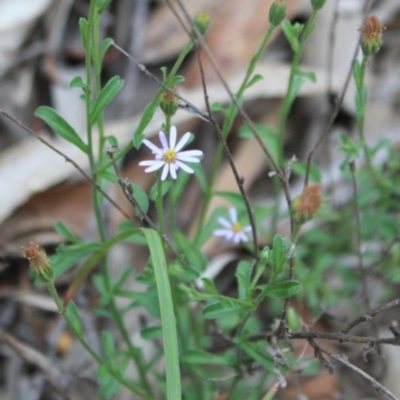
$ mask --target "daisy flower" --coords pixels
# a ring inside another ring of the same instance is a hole
[[[177,131],[175,126],[172,126],[170,132],[169,144],[165,132],[159,131],[159,137],[162,147],[161,149],[148,140],[145,139],[143,142],[152,152],[155,156],[155,160],[148,160],[140,162],[139,165],[146,166],[145,172],[149,173],[157,170],[163,168],[161,175],[161,180],[163,181],[167,178],[168,174],[174,179],[177,179],[177,172],[180,168],[188,173],[192,173],[195,171],[184,163],[199,163],[200,161],[199,157],[203,156],[203,152],[199,150],[180,151],[187,143],[192,133],[188,132],[176,143],[177,137]]]
[[[247,242],[249,239],[245,232],[251,231],[251,226],[243,226],[238,222],[236,209],[232,207],[229,210],[230,217],[230,221],[222,217],[218,218],[218,222],[224,227],[214,231],[214,235],[219,236],[223,236],[227,240],[231,240],[236,244],[243,242]]]

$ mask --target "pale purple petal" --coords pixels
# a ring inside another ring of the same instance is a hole
[[[184,147],[190,138],[191,134],[190,132],[187,132],[180,140],[177,145],[176,148],[173,149],[177,152]]]
[[[179,152],[179,155],[186,156],[194,157],[198,157],[203,156],[203,152],[199,150],[186,150],[188,151]]]
[[[169,149],[169,147],[165,133],[162,131],[160,131],[159,134],[159,138],[161,143],[163,147],[164,152],[165,151]]]
[[[175,164],[170,164],[169,167],[169,171],[171,176],[175,181],[177,178],[177,173],[176,173],[178,169]]]
[[[198,163],[202,160],[196,158],[187,156],[182,156],[182,158],[178,152],[176,159],[182,162],[197,163]]]
[[[155,160],[145,160],[138,163],[140,164],[138,165],[143,166],[147,166],[154,165],[154,163],[158,162]]]
[[[241,241],[245,242],[248,242],[248,238],[243,232],[238,232],[236,235],[239,243]]]
[[[163,167],[164,163],[162,162],[157,162],[147,168],[145,170],[146,173],[152,172],[157,170]]]
[[[252,231],[252,230],[251,226],[247,226],[243,228],[242,231],[244,232],[248,232]]]
[[[233,224],[237,222],[237,213],[236,208],[232,207],[229,210],[230,218]]]
[[[169,170],[169,164],[165,163],[162,173],[161,178],[162,182],[163,181],[167,178]]]
[[[194,170],[185,164],[177,160],[176,163],[176,165],[180,167],[183,170],[188,173],[193,173],[194,171]]]
[[[223,217],[219,217],[218,220],[219,223],[226,228],[230,230],[232,230],[232,223],[227,220]]]
[[[143,139],[143,144],[144,144],[149,148],[150,148],[154,155],[155,154],[162,154],[162,150],[160,149],[156,146],[150,141],[146,139],[144,141]]]
[[[169,141],[170,143],[169,147],[170,149],[174,149],[176,152],[179,150],[175,149],[175,147],[177,136],[177,131],[175,126],[171,126],[170,133]]]

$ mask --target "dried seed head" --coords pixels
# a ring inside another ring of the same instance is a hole
[[[320,208],[322,201],[321,189],[320,185],[312,184],[305,187],[301,195],[296,198],[293,202],[294,217],[299,224],[303,223],[311,219],[316,212]]]
[[[23,257],[27,259],[30,263],[31,269],[36,276],[44,282],[50,282],[54,277],[53,269],[45,251],[35,242],[31,241],[28,248],[23,248]]]
[[[366,18],[363,25],[361,29],[362,33],[362,38],[361,45],[364,56],[368,57],[378,52],[383,42],[382,37],[382,32],[387,28],[381,24],[378,18],[374,15],[373,15]]]

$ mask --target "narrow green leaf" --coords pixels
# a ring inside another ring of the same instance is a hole
[[[59,222],[55,224],[54,228],[58,234],[68,241],[75,244],[81,243],[81,242],[67,227],[64,223],[60,222]]]
[[[162,327],[160,326],[156,326],[147,328],[141,330],[140,334],[143,339],[152,341],[156,339],[159,339],[162,335]]]
[[[296,294],[300,290],[302,285],[299,281],[295,281],[294,280],[290,281],[286,281],[278,283],[270,287],[266,290],[264,294],[267,296],[275,298],[275,297],[286,298],[290,297]]]
[[[255,74],[249,81],[246,86],[246,88],[248,88],[252,86],[259,81],[264,79],[264,77],[263,76],[259,74]]]
[[[163,336],[165,360],[166,380],[166,387],[167,400],[182,400],[179,360],[176,321],[168,272],[163,246],[159,235],[156,231],[149,229],[141,229],[147,240],[153,264],[158,294]]]
[[[74,302],[70,301],[67,306],[66,312],[70,322],[75,331],[75,332],[78,336],[82,336],[83,330],[82,331],[82,326],[79,314],[76,306]]]
[[[163,198],[168,192],[172,186],[172,182],[171,180],[167,180],[162,182],[161,183],[161,194]],[[157,180],[154,185],[152,187],[149,194],[149,198],[153,201],[156,201],[158,194],[158,185],[160,184]]]
[[[87,153],[87,146],[82,140],[77,133],[68,122],[57,113],[53,108],[45,106],[40,106],[36,111],[34,115],[41,119],[49,125],[55,133],[62,137],[69,142],[72,143],[79,148],[84,152]]]
[[[116,350],[114,338],[113,334],[109,331],[104,329],[101,333],[101,339],[102,349],[104,353],[108,360],[113,360],[115,356]]]
[[[197,365],[206,365],[213,364],[211,365],[231,366],[235,366],[235,361],[230,357],[222,356],[210,353],[200,350],[188,350],[183,356],[183,362],[190,364]]]
[[[267,353],[261,351],[257,346],[257,344],[249,342],[243,338],[239,342],[240,347],[252,358],[258,363],[264,367],[266,371],[273,371],[274,365],[274,360],[272,356]]]
[[[158,107],[159,99],[162,92],[160,89],[156,96],[153,99],[146,107],[142,115],[142,118],[133,136],[133,144],[136,149],[139,149],[142,143],[143,139],[143,132],[144,130],[150,122],[153,117],[155,112]]]
[[[104,110],[110,103],[122,88],[124,83],[124,82],[119,76],[115,76],[110,79],[107,83],[102,89],[98,97],[95,102],[92,110],[90,116],[90,122],[93,126],[97,121],[101,114]]]
[[[137,185],[133,183],[131,183],[133,191],[133,195],[136,200],[139,204],[143,213],[147,213],[149,206],[149,200],[146,193],[144,192],[142,188]],[[137,209],[136,212],[139,216],[141,216],[141,212]]]
[[[219,293],[215,286],[213,281],[207,278],[202,278],[202,281],[206,290],[210,293],[209,294],[219,295]]]
[[[254,266],[254,261],[248,261],[242,260],[239,264],[237,268],[236,276],[238,283],[239,299],[243,300],[250,299],[251,295],[250,291],[252,271]]]
[[[286,259],[285,248],[282,237],[279,235],[275,235],[273,242],[272,254],[273,272],[276,277],[281,271],[283,269],[284,263]]]
[[[202,310],[202,314],[205,319],[217,319],[228,316],[232,315],[237,316],[244,312],[250,311],[252,307],[246,307],[240,304],[233,303],[229,304],[227,301],[221,302],[219,301],[214,303],[206,305]]]
[[[86,86],[87,85],[83,82],[82,78],[83,77],[77,76],[73,78],[70,83],[70,88],[82,88]]]
[[[107,52],[111,45],[113,45],[114,41],[113,39],[109,38],[105,38],[102,43],[101,45],[100,54],[100,61],[102,62]]]
[[[101,245],[100,243],[79,243],[81,244],[67,245],[69,246],[62,245],[57,247],[56,253],[50,256],[50,260],[53,266],[56,278],[60,276],[66,272],[85,256],[99,249]]]
[[[79,21],[79,25],[82,42],[84,49],[87,51],[89,47],[89,26],[88,21],[84,18],[80,18]]]

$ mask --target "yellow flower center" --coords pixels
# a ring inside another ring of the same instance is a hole
[[[242,227],[240,223],[238,222],[237,222],[233,224],[232,227],[233,232],[237,233],[242,231]]]
[[[166,163],[171,164],[169,163],[174,163],[176,160],[176,152],[174,150],[170,149],[168,149],[164,154],[163,159]]]

